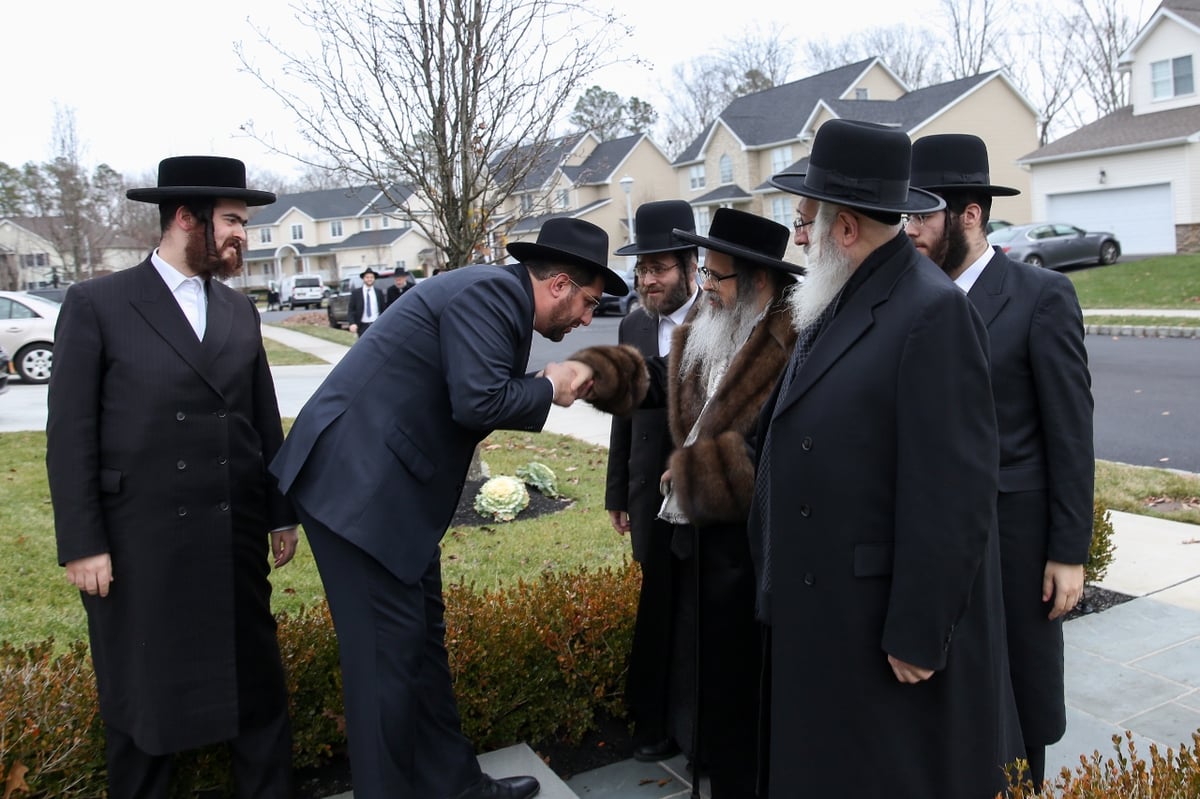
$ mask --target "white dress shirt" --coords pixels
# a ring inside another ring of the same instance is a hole
[[[980,275],[988,263],[995,253],[993,249],[989,246],[976,261],[975,261],[954,280],[955,284],[965,293],[969,292]]]
[[[361,320],[363,324],[373,323],[378,317],[380,312],[374,287],[369,287],[364,284],[363,289],[363,312]]]
[[[672,313],[670,315],[658,317],[658,349],[660,356],[664,357],[670,354],[671,340],[674,331],[684,320],[699,295],[699,291],[694,291],[687,301]]]
[[[206,327],[207,301],[203,278],[197,276],[187,277],[163,259],[155,248],[151,256],[151,262],[163,280],[199,339],[203,340]]]

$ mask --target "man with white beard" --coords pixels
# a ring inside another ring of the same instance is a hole
[[[938,197],[909,187],[910,141],[902,131],[850,120],[831,120],[817,131],[807,173],[774,175],[772,186],[801,196],[797,237],[809,256],[808,278],[791,305],[798,335],[791,360],[761,419],[754,505],[748,525],[756,570],[759,618],[768,624],[768,736],[766,787],[769,796],[880,796],[962,799],[993,797],[1006,786],[1004,767],[1022,754],[1007,664],[995,515],[998,443],[989,377],[987,332],[970,302],[900,231],[900,214],[934,213],[945,205]]]
[[[708,767],[713,799],[754,798],[758,723],[757,706],[761,664],[761,629],[754,618],[754,576],[745,528],[754,486],[754,466],[748,439],[796,341],[786,299],[802,269],[781,260],[790,237],[786,226],[734,209],[718,209],[707,237],[676,229],[675,237],[706,249],[705,265],[699,270],[703,292],[695,318],[676,329],[668,358],[647,358],[629,346],[587,348],[572,357],[594,369],[591,387],[580,394],[602,410],[626,414],[634,408],[666,404],[674,447],[663,482],[667,495],[659,515],[673,524],[672,549],[679,561],[669,704],[670,731],[678,742],[692,741],[698,711],[700,736],[691,754],[695,763]]]

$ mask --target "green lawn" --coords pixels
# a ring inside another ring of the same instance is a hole
[[[300,351],[268,338],[264,337],[263,342],[269,364],[273,366],[282,366],[316,364],[324,364],[323,360],[306,352]]]
[[[1125,308],[1200,309],[1200,255],[1175,255],[1118,263],[1113,265],[1069,272],[1068,276],[1074,283],[1082,308]]]

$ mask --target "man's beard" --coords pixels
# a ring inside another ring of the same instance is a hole
[[[235,276],[241,273],[244,261],[241,243],[238,239],[230,237],[220,251],[210,245],[209,224],[195,226],[189,233],[185,247],[185,258],[188,268],[201,277],[224,279]],[[229,247],[234,251],[223,255]]]
[[[667,316],[675,312],[687,301],[691,294],[691,281],[686,278],[688,273],[684,272],[681,279],[674,283],[674,285],[660,293],[648,295],[640,284],[638,292],[643,307],[652,314],[659,316]]]
[[[802,283],[789,290],[788,301],[792,314],[792,326],[798,333],[813,323],[842,289],[857,267],[851,254],[837,246],[832,235],[832,222],[836,215],[825,211],[830,206],[822,206],[812,227],[811,242],[807,249],[807,273]]]
[[[761,314],[748,294],[744,296],[739,286],[738,300],[732,310],[718,308],[707,302],[702,302],[689,329],[686,343],[680,361],[680,374],[685,375],[697,370],[710,395],[715,388],[715,384],[750,335]]]
[[[946,274],[952,274],[965,266],[965,260],[969,253],[969,246],[961,222],[961,217],[948,211],[946,215],[946,224],[941,238],[931,252],[930,257]]]

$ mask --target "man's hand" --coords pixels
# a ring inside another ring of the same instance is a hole
[[[294,556],[298,543],[298,534],[296,527],[271,532],[271,550],[274,557],[274,567],[279,568],[287,564]]]
[[[66,578],[81,591],[90,595],[104,597],[108,595],[110,586],[114,579],[112,575],[111,557],[109,553],[102,554],[70,561],[66,565]]]
[[[622,510],[609,510],[608,512],[611,524],[614,530],[618,533],[623,535],[628,533],[631,528],[628,513]]]
[[[579,396],[580,389],[590,382],[592,371],[590,367],[578,361],[568,361],[561,363],[549,363],[541,373],[550,379],[554,387],[553,403],[568,408]]]
[[[908,684],[915,684],[929,679],[935,672],[930,669],[925,669],[905,662],[898,659],[891,655],[888,655],[888,661],[898,681]]]
[[[1049,602],[1053,597],[1054,603],[1048,618],[1054,620],[1066,614],[1076,606],[1082,597],[1085,575],[1083,564],[1068,564],[1047,560],[1044,571],[1043,581],[1042,602]]]
[[[349,332],[353,333],[357,333],[358,325],[354,323],[351,323],[348,327]]]

